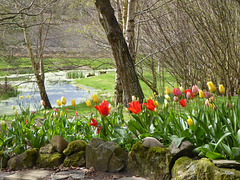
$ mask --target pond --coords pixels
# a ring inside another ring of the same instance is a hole
[[[56,106],[56,100],[60,100],[63,95],[68,103],[65,105],[71,105],[71,99],[75,99],[77,104],[86,101],[94,92],[94,88],[87,87],[80,85],[74,85],[73,80],[66,78],[66,73],[70,71],[61,71],[57,72],[45,73],[45,85],[48,97],[53,107]],[[14,75],[8,76],[9,83],[14,86],[18,84],[18,90],[21,92],[18,97],[13,97],[6,100],[0,100],[0,116],[5,114],[8,115],[13,114],[12,105],[16,106],[17,111],[20,112],[19,102],[25,106],[30,105],[30,111],[38,110],[42,108],[40,103],[41,99],[37,85],[34,81],[35,77],[31,74],[22,74],[20,75]],[[19,99],[20,96],[24,96],[22,100]],[[84,72],[84,74],[89,73],[89,70]],[[24,82],[23,79],[27,80],[29,82]],[[30,97],[29,99],[27,98],[28,94]],[[16,81],[16,78],[21,79]],[[12,78],[15,81],[11,81]]]

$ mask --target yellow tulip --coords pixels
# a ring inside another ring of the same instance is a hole
[[[167,86],[166,89],[165,94],[170,94],[171,92],[169,88]]]
[[[72,106],[76,106],[76,103],[74,99],[73,100],[72,98],[71,103]]]
[[[190,117],[189,119],[188,117],[187,122],[189,126],[193,125],[193,121]]]
[[[64,106],[66,104],[66,100],[64,96],[62,96],[61,101],[61,102]]]
[[[94,103],[98,103],[99,101],[99,100],[96,94],[93,94],[92,97]]]
[[[213,92],[217,89],[216,88],[212,82],[212,81],[208,82],[207,83],[208,87],[211,92]]]
[[[30,97],[28,94],[27,96],[28,100]]]
[[[62,110],[60,113],[60,116],[63,116],[64,115]]]
[[[225,93],[225,89],[223,85],[221,83],[219,86],[219,91],[222,95],[223,94]]]
[[[87,107],[91,107],[91,102],[92,101],[88,100],[86,102]]]
[[[56,102],[58,106],[61,106],[61,104],[60,100],[57,100]]]
[[[18,97],[21,99],[23,99],[23,96]]]
[[[159,105],[158,101],[154,101],[154,105],[157,107],[159,107]]]
[[[201,90],[199,90],[199,96],[200,98],[204,98],[205,96],[204,97],[204,92]]]

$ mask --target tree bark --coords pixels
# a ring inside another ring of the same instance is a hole
[[[135,48],[135,30],[134,32],[135,27],[135,23],[134,16],[136,4],[136,0],[128,0],[128,4],[127,27],[126,39],[128,46],[130,54],[134,64],[135,64],[136,55]]]
[[[139,98],[140,102],[142,102],[144,97],[135,69],[134,65],[129,52],[127,45],[120,27],[114,15],[114,11],[111,5],[109,0],[96,0],[95,3],[97,9],[99,14],[100,23],[101,23],[106,33],[107,37],[112,49],[112,51],[115,61],[117,72],[119,72],[120,77],[123,84],[124,94],[124,105],[126,105],[132,100],[132,96]]]

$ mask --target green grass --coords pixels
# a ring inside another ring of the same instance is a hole
[[[75,80],[76,83],[79,84],[86,86],[88,86],[101,91],[107,91],[107,93],[113,96],[114,92],[115,84],[115,72],[109,72],[106,74],[102,74],[97,76],[87,77],[89,78],[79,79]],[[153,93],[152,91],[143,81],[139,80],[143,91],[146,98],[148,98],[153,95]],[[172,77],[172,76],[166,73],[166,77],[167,77],[169,82],[172,84],[176,85],[176,83]],[[159,92],[163,92],[164,91],[164,87],[160,87],[158,88]],[[146,74],[147,78],[151,78],[151,74]],[[171,85],[167,83],[165,85],[170,87]]]

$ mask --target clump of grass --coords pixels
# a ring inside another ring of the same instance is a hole
[[[85,77],[82,71],[74,71],[70,72],[67,72],[66,76],[68,77],[66,78],[73,79],[85,78]]]

